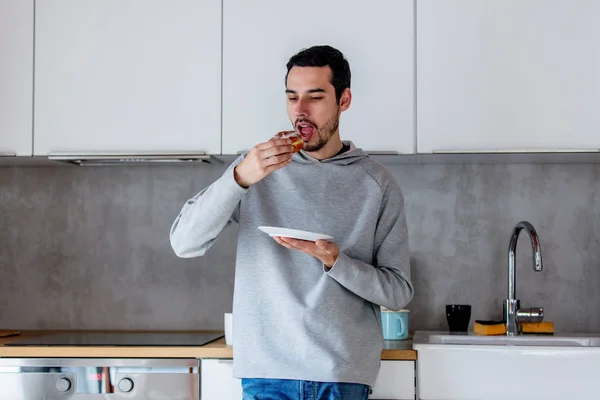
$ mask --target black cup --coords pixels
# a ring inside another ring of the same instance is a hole
[[[446,316],[450,332],[467,332],[468,330],[471,314],[471,305],[446,305]]]

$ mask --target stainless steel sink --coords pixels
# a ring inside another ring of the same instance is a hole
[[[549,346],[572,347],[600,347],[600,337],[572,335],[537,335],[527,336],[523,335],[519,336],[489,336],[467,335],[453,335],[433,334],[428,336],[429,340],[426,343],[433,344],[462,345],[482,345],[505,346]]]

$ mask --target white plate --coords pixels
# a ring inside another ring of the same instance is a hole
[[[293,238],[303,240],[311,241],[315,241],[321,239],[326,240],[330,240],[334,238],[328,235],[310,232],[298,230],[277,227],[259,226],[258,229],[266,233],[272,237],[277,236]]]

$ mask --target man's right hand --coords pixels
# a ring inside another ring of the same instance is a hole
[[[239,165],[234,168],[234,177],[237,183],[242,187],[246,188],[259,181],[274,171],[279,169],[289,164],[292,160],[293,148],[291,139],[271,139],[267,142],[261,143],[253,147]]]

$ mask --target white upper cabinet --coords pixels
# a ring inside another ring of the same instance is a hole
[[[54,153],[98,153],[201,152],[218,154],[221,150],[221,0],[37,0],[36,5],[34,153],[39,156]]]
[[[223,154],[232,154],[248,150],[256,144],[267,140],[279,131],[293,127],[286,111],[285,79],[286,64],[291,56],[302,49],[316,45],[328,44],[339,49],[349,61],[352,75],[351,88],[353,96],[350,108],[341,115],[340,132],[342,139],[351,140],[366,151],[395,151],[401,153],[414,153],[414,13],[413,0],[382,0],[370,5],[360,1],[334,0],[308,0],[301,2],[274,0],[226,0],[223,6]]]
[[[33,0],[0,0],[0,156],[5,155],[32,156],[32,128],[33,86],[34,4]]]
[[[440,150],[503,151],[561,151],[594,150],[600,148],[600,3],[596,0],[532,0],[510,1],[448,0],[417,0],[417,152],[428,153]]]

